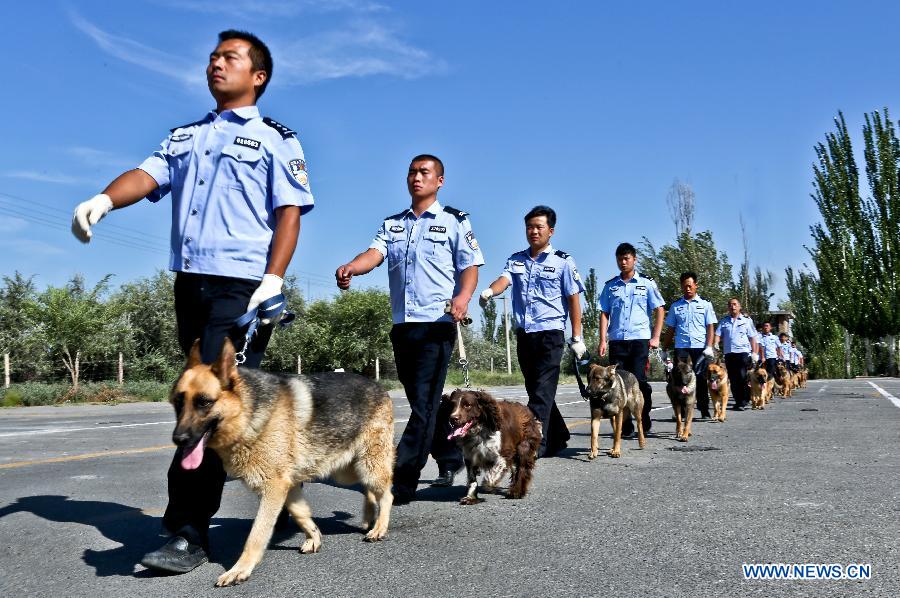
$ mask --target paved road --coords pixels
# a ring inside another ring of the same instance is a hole
[[[637,450],[635,439],[624,442],[623,458],[587,461],[588,410],[573,387],[561,387],[558,399],[574,437],[561,457],[539,461],[532,493],[520,502],[489,495],[484,503],[469,508],[457,505],[463,482],[448,490],[420,486],[418,502],[394,509],[389,540],[373,546],[362,542],[358,526],[362,498],[356,491],[312,483],[307,494],[324,537],[321,554],[299,555],[300,530],[278,533],[251,581],[234,589],[213,589],[215,578],[238,558],[258,502],[238,481],[229,481],[212,531],[213,561],[184,576],[155,577],[136,564],[143,553],[159,545],[160,518],[166,503],[165,473],[170,459],[171,408],[163,404],[7,409],[0,411],[0,595],[59,596],[401,596],[793,596],[900,595],[900,399],[900,379],[871,381],[812,381],[809,387],[761,412],[730,413],[726,424],[698,422],[688,445],[675,442],[671,412],[658,384],[655,389],[654,433],[645,450]],[[870,580],[766,581],[742,579],[741,563],[872,563]],[[409,412],[401,393],[393,393],[398,432]],[[522,387],[490,389],[498,396],[525,401]],[[610,448],[609,424],[604,421],[600,448]],[[422,479],[437,475],[431,462]]]

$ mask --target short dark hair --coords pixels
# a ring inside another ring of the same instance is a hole
[[[410,164],[420,161],[433,161],[436,166],[436,173],[440,176],[444,176],[444,166],[442,161],[437,157],[433,155],[429,154],[421,154],[416,156],[411,160]]]
[[[785,338],[789,338],[788,334],[783,332],[778,335],[780,339],[781,338],[783,337]]]
[[[232,29],[220,32],[218,37],[219,43],[233,39],[239,39],[250,43],[250,48],[248,54],[251,60],[254,71],[264,71],[266,74],[266,78],[256,92],[256,99],[262,96],[271,79],[273,70],[273,61],[269,48],[258,37],[251,33],[244,31]]]
[[[696,284],[697,280],[697,276],[695,272],[690,271],[686,271],[680,275],[680,283],[684,283],[688,278],[692,279]]]
[[[553,209],[545,205],[538,205],[533,208],[525,215],[524,219],[526,223],[531,219],[536,217],[545,216],[547,220],[547,225],[551,228],[555,228],[556,220],[556,214]]]
[[[635,247],[631,244],[627,242],[623,242],[618,245],[615,252],[615,256],[618,257],[625,255],[631,255],[636,257],[637,253]]]

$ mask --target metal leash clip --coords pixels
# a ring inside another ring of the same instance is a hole
[[[238,329],[247,327],[243,345],[240,351],[235,354],[235,365],[242,365],[246,360],[246,352],[254,335],[263,319],[268,319],[272,322],[276,321],[283,329],[295,320],[295,314],[287,310],[286,298],[283,293],[263,301],[255,308],[247,312],[237,319],[234,324]]]

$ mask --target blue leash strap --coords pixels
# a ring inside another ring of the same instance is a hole
[[[286,298],[283,293],[261,302],[258,306],[239,317],[234,324],[239,330],[247,326],[243,347],[235,356],[236,364],[240,366],[246,359],[245,352],[263,319],[276,320],[280,314],[282,316],[278,322],[282,328],[288,326],[295,318],[295,313],[286,310]]]

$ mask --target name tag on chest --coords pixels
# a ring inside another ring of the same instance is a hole
[[[254,149],[260,149],[261,143],[258,141],[253,139],[237,136],[234,141],[234,144]]]

